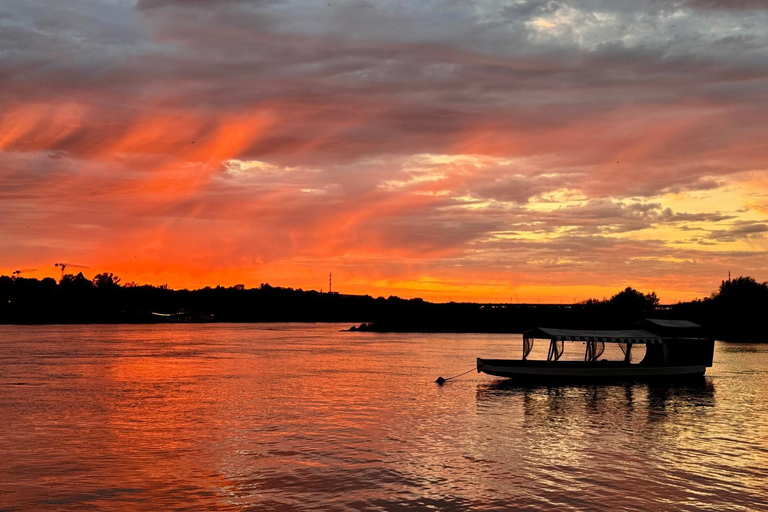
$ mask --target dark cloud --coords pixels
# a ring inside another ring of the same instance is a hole
[[[745,10],[753,10],[768,9],[768,0],[688,0],[685,5],[695,9],[702,9],[722,11]]]
[[[734,221],[727,229],[710,231],[708,235],[708,239],[720,242],[728,242],[743,239],[765,238],[765,233],[768,233],[768,223],[749,221]]]

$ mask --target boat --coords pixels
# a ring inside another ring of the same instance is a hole
[[[714,339],[700,336],[700,327],[695,323],[685,320],[646,319],[627,330],[590,330],[547,328],[536,328],[523,333],[522,359],[493,359],[477,358],[477,371],[494,376],[521,379],[647,379],[703,376],[707,368],[712,366],[714,347]],[[536,340],[545,340],[549,343],[547,360],[533,360],[528,358]],[[570,350],[579,343],[583,344],[584,355],[583,360],[561,360],[567,342]],[[606,344],[618,344],[624,359],[610,360],[603,357]],[[643,350],[642,358],[636,355]]]

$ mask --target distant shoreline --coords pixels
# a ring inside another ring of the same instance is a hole
[[[26,325],[214,323],[276,323],[287,322],[352,324],[352,331],[434,333],[493,333],[514,334],[538,327],[589,329],[623,329],[644,318],[685,319],[701,325],[708,336],[728,341],[768,342],[762,321],[764,311],[768,310],[768,283],[759,283],[747,276],[723,282],[717,292],[705,299],[671,305],[660,305],[654,292],[646,294],[628,287],[609,299],[601,300],[594,299],[576,304],[524,304],[432,303],[419,299],[385,298],[276,287],[265,284],[248,290],[243,286],[206,288],[195,290],[177,290],[147,285],[121,285],[118,277],[111,274],[99,274],[92,281],[80,274],[63,276],[59,283],[50,278],[40,280],[0,276],[0,324]]]

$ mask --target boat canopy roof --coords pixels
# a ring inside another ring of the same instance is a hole
[[[662,338],[650,332],[643,330],[582,330],[566,329],[544,328],[538,328],[524,332],[524,337],[528,339],[534,338],[543,339],[550,339],[554,341],[608,342],[623,343],[641,343],[645,344],[662,343]]]
[[[701,327],[697,324],[687,320],[676,320],[658,319],[654,319],[646,318],[643,323],[668,328],[691,329],[696,329]]]

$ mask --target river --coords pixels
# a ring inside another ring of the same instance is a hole
[[[471,369],[476,357],[520,357],[520,335],[456,334],[389,334],[341,331],[351,324],[164,324],[144,325],[0,326],[0,511],[173,511],[426,510],[453,511],[517,510],[768,511],[768,345],[716,344],[714,364],[703,380],[681,386],[644,384],[521,386],[473,372],[439,387],[433,380]]]

